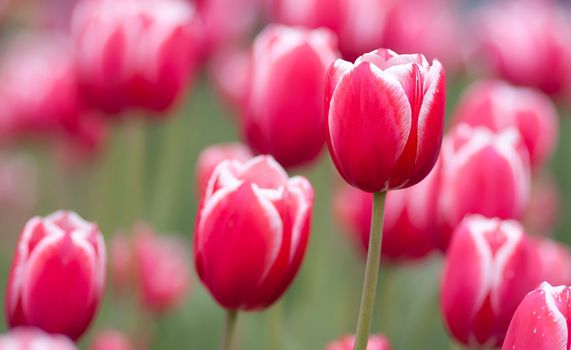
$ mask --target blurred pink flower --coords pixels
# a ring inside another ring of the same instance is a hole
[[[77,349],[73,342],[66,337],[61,335],[52,335],[45,333],[39,329],[33,328],[20,327],[11,330],[7,333],[0,335],[0,350],[25,350],[38,349],[61,350],[77,350]]]
[[[563,201],[560,189],[554,178],[546,173],[536,176],[533,182],[529,202],[525,213],[524,222],[527,229],[530,233],[542,236],[548,236],[552,234],[560,220],[561,215],[564,211],[562,207]]]
[[[568,246],[548,238],[533,237],[531,241],[537,255],[538,260],[535,266],[538,270],[539,275],[541,276],[540,281],[546,281],[554,285],[566,285],[571,284],[571,251]]]
[[[121,332],[117,330],[107,329],[109,330],[102,331],[98,333],[90,345],[89,350],[132,350],[133,348],[127,336]]]
[[[343,337],[336,341],[330,343],[326,345],[325,350],[354,350],[354,345],[355,337],[351,335],[348,335]],[[391,348],[389,342],[387,338],[381,335],[370,335],[369,338],[366,350],[390,350]]]

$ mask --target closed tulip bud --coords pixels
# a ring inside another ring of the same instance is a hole
[[[569,15],[555,3],[535,1],[509,1],[507,2],[490,2],[476,17],[473,28],[475,40],[476,51],[475,58],[479,59],[496,75],[515,84],[535,87],[550,95],[562,95],[570,88],[569,83],[571,76],[571,43],[567,39],[571,33]]]
[[[64,334],[75,340],[81,336],[89,325],[100,303],[105,283],[105,247],[102,235],[96,225],[85,221],[75,213],[66,211],[59,211],[44,218],[36,217],[29,220],[22,232],[11,269],[5,302],[7,320],[10,327],[31,326],[40,328],[47,332]]]
[[[175,236],[157,235],[148,227],[141,226],[137,228],[134,240],[134,259],[142,304],[153,312],[164,312],[181,303],[188,292],[190,285],[190,257],[185,242]]]
[[[217,167],[209,181],[196,221],[194,252],[195,264],[199,277],[219,304],[230,310],[249,310],[262,309],[272,304],[283,294],[296,275],[304,256],[309,236],[311,215],[313,203],[313,189],[304,177],[290,178],[274,159],[268,156],[259,156],[244,163],[237,161],[224,161]]]
[[[366,350],[390,350],[391,348],[389,342],[387,338],[381,335],[371,335],[368,340]],[[329,343],[325,348],[325,350],[353,350],[354,346],[355,336],[345,336],[337,341]]]
[[[522,145],[518,132],[514,128],[507,129],[497,134],[484,127],[471,127],[461,123],[444,140],[435,176],[431,178],[432,186],[438,187],[438,212],[436,218],[438,227],[436,240],[441,250],[446,250],[453,230],[464,217],[471,214],[480,214],[487,217],[497,217],[503,219],[521,219],[528,202],[530,187],[530,171],[527,159],[527,153]]]
[[[72,21],[72,34],[76,44],[76,63],[81,93],[88,104],[104,112],[114,114],[132,108],[140,108],[153,112],[163,112],[171,106],[186,86],[193,70],[196,52],[196,41],[198,33],[194,8],[187,2],[180,0],[150,1],[126,0],[122,1],[108,0],[97,1],[83,0],[76,6]]]
[[[91,350],[131,350],[132,348],[131,344],[129,340],[122,332],[115,330],[106,330],[96,335],[95,339],[94,339],[89,348]]]
[[[536,266],[539,270],[540,277],[540,281],[546,281],[554,285],[566,285],[571,284],[571,250],[565,245],[551,239],[546,238],[534,237],[532,241],[536,253],[539,259],[538,260]]]
[[[426,256],[436,248],[434,241],[434,216],[436,212],[436,205],[437,201],[435,189],[426,179],[413,187],[388,193],[385,210],[383,232],[382,256],[394,262],[419,259]],[[335,209],[336,215],[347,228],[364,253],[368,250],[372,208],[372,194],[360,190],[346,184],[337,194],[335,198]]]
[[[418,183],[428,175],[437,159],[442,139],[445,102],[445,75],[443,67],[436,59],[431,66],[422,55],[399,55],[390,50],[381,49],[361,56],[354,64],[338,59],[328,72],[325,101],[327,121],[326,136],[331,156],[339,172],[348,183],[367,192],[376,192],[408,187]]]
[[[538,167],[545,163],[553,153],[558,137],[558,121],[557,110],[549,98],[539,91],[529,88],[516,87],[499,80],[483,80],[475,83],[468,89],[459,102],[455,115],[455,122],[460,123],[466,123],[473,126],[484,126],[496,132],[512,127],[518,130],[529,153],[532,165]]]
[[[207,187],[208,181],[218,164],[225,160],[237,160],[243,162],[245,162],[254,156],[249,149],[249,148],[242,144],[238,143],[228,143],[230,144],[212,145],[202,151],[198,159],[196,167],[197,191],[198,197],[201,198]]]
[[[19,327],[12,330],[6,334],[0,335],[0,350],[27,350],[38,349],[61,350],[77,350],[77,349],[73,342],[64,336],[60,335],[50,335],[36,328]]]
[[[571,341],[569,337],[569,326],[568,321],[570,316],[571,294],[571,287],[565,286],[554,287],[547,282],[543,282],[537,289],[531,292],[526,296],[518,307],[511,321],[502,350],[567,350],[571,345]]]
[[[502,221],[498,219],[489,219],[479,216],[471,216],[464,219],[457,228],[446,257],[441,289],[441,305],[444,318],[450,332],[459,342],[471,346],[485,345],[492,346],[500,346],[504,338],[510,321],[519,303],[539,282],[537,274],[533,274],[535,261],[531,245],[520,224],[514,221]]]
[[[248,90],[243,116],[243,132],[248,143],[255,152],[272,155],[283,167],[300,165],[314,160],[322,150],[324,142],[323,94],[327,69],[337,56],[335,36],[326,29],[310,30],[273,25],[264,30],[255,40],[253,48]]]

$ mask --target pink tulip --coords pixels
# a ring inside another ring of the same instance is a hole
[[[109,270],[114,287],[120,292],[126,289],[132,281],[134,265],[133,267],[133,254],[130,239],[124,234],[116,234],[111,238],[110,255],[110,263]]]
[[[131,344],[129,340],[122,332],[115,330],[106,330],[97,334],[97,335],[91,344],[89,348],[91,350],[131,350],[132,348]]]
[[[194,252],[195,264],[199,277],[219,304],[228,309],[254,310],[268,307],[283,294],[295,276],[302,262],[309,237],[311,215],[313,202],[313,189],[304,177],[290,178],[274,159],[268,156],[259,156],[244,163],[237,161],[224,161],[215,170],[202,199],[196,222]]]
[[[419,259],[424,257],[435,249],[434,238],[434,232],[435,227],[433,222],[437,203],[435,188],[430,186],[430,182],[426,180],[412,187],[388,193],[384,218],[382,252],[382,256],[394,262]],[[362,250],[366,253],[369,243],[372,206],[372,194],[360,190],[346,184],[337,194],[335,198],[335,209],[336,215],[342,222]]]
[[[314,160],[322,150],[324,142],[323,94],[327,69],[337,56],[334,34],[326,30],[308,30],[275,25],[271,25],[258,36],[254,43],[246,104],[242,121],[244,136],[253,150],[262,154],[270,154],[284,167],[300,165]]]
[[[153,112],[163,112],[172,106],[187,85],[192,72],[197,49],[196,44],[198,32],[194,8],[187,2],[180,0],[164,0],[150,1],[128,0],[119,1],[111,0],[92,1],[84,0],[79,3],[74,12],[72,24],[72,32],[76,45],[76,61],[80,91],[89,105],[107,113],[118,113],[131,108],[140,108]]]
[[[245,162],[254,156],[251,152],[245,145],[238,143],[228,143],[230,144],[212,145],[202,151],[197,161],[196,169],[197,189],[197,193],[200,199],[206,190],[209,180],[216,167],[224,160],[237,160],[243,162]]]
[[[368,342],[366,350],[390,350],[391,348],[389,342],[387,338],[381,335],[371,335],[368,340]],[[325,350],[353,350],[354,342],[354,336],[345,336],[337,341],[329,343],[325,348]]]
[[[534,272],[534,257],[531,245],[520,224],[514,221],[501,221],[497,219],[489,219],[479,216],[469,216],[462,221],[456,230],[446,257],[442,282],[441,299],[442,312],[450,333],[461,343],[471,346],[487,345],[492,346],[500,346],[505,336],[510,321],[518,305],[525,295],[537,285],[539,278]]]
[[[60,335],[50,335],[36,328],[28,328],[20,327],[12,330],[6,334],[0,335],[0,350],[29,350],[38,349],[61,350],[75,350],[77,349],[73,342],[64,336]]]
[[[571,43],[568,39],[571,34],[571,28],[569,15],[565,16],[565,11],[553,4],[528,1],[513,1],[511,2],[491,2],[477,17],[474,26],[474,34],[476,38],[477,54],[496,75],[519,85],[533,86],[551,95],[559,95],[569,89],[571,80]]]
[[[571,284],[571,251],[566,245],[547,238],[534,237],[532,241],[538,258],[536,266],[541,276],[540,280],[549,282],[550,284],[557,285],[566,285]]]
[[[557,111],[550,99],[539,91],[529,88],[519,88],[498,80],[482,80],[473,84],[465,93],[461,99],[455,113],[455,123],[466,123],[473,126],[484,126],[496,132],[511,127],[517,128],[530,155],[531,164],[536,167],[540,166],[548,160],[554,151],[558,136],[558,120]]]
[[[535,290],[529,293],[523,300],[519,306],[510,324],[505,341],[502,347],[503,350],[525,350],[529,349],[538,350],[566,350],[570,348],[571,344],[569,337],[569,306],[571,303],[571,287],[562,286],[554,287],[545,281]]]
[[[441,61],[448,71],[458,71],[462,65],[462,34],[462,25],[460,15],[455,7],[454,1],[450,0],[394,0],[388,10],[386,18],[383,45],[399,52],[419,52],[430,58],[437,58]]]
[[[36,217],[29,220],[22,232],[13,262],[7,289],[5,304],[8,323],[11,328],[22,326],[32,326],[40,328],[47,332],[64,334],[75,340],[81,336],[89,325],[100,303],[105,283],[105,248],[102,235],[96,224],[87,222],[73,212],[59,211],[44,218]]]
[[[436,186],[438,193],[438,208],[436,218],[437,228],[437,244],[442,250],[446,250],[453,230],[464,217],[471,214],[479,214],[489,217],[498,217],[502,219],[521,219],[528,202],[530,187],[530,171],[527,159],[527,153],[521,143],[518,132],[513,127],[496,134],[483,127],[471,127],[465,124],[459,124],[444,140],[440,159],[436,167],[436,175],[431,178],[432,186]]]
[[[63,37],[45,34],[41,35],[23,34],[14,38],[6,48],[0,63],[0,112],[2,119],[0,126],[0,135],[4,141],[30,135],[39,136],[67,134],[73,134],[76,126],[80,121],[82,108],[76,89],[76,77],[74,72],[72,51],[70,45]]]
[[[139,226],[136,230],[134,241],[134,263],[136,270],[138,282],[143,305],[154,312],[163,312],[180,304],[188,293],[190,285],[190,257],[186,248],[186,243],[177,237],[164,235],[156,235],[149,227]]]
[[[428,175],[436,161],[442,140],[445,100],[445,75],[443,67],[436,60],[430,65],[423,55],[399,55],[390,50],[381,49],[361,56],[354,64],[338,59],[328,72],[325,101],[327,121],[326,137],[331,156],[339,172],[348,183],[367,192],[376,192],[408,187],[419,182]]]
[[[250,65],[251,55],[250,51],[237,47],[229,47],[218,51],[209,58],[208,71],[218,94],[230,107],[238,111],[245,105],[247,96],[248,80],[250,76]]]

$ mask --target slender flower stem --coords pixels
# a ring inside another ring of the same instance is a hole
[[[127,140],[128,144],[126,158],[127,167],[125,190],[126,188],[125,203],[125,210],[124,214],[126,220],[125,224],[131,225],[140,218],[143,201],[143,191],[144,183],[143,178],[145,171],[145,165],[146,151],[145,146],[146,142],[144,125],[144,121],[140,120],[142,118],[135,118],[127,127]]]
[[[355,340],[354,350],[366,350],[368,342],[368,338],[371,326],[373,312],[380,265],[384,211],[386,192],[378,192],[373,194],[373,204],[372,219],[366,265],[364,285],[363,285],[360,309]]]
[[[237,322],[238,312],[234,310],[228,310],[226,314],[225,327],[222,341],[222,345],[221,350],[233,350],[233,341]]]

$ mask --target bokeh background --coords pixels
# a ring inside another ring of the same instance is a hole
[[[95,154],[78,162],[69,162],[59,142],[39,138],[28,138],[14,142],[1,142],[0,169],[0,281],[6,281],[18,234],[29,217],[48,214],[59,209],[72,209],[85,218],[98,223],[108,243],[116,232],[129,232],[135,222],[147,222],[160,234],[177,234],[186,238],[190,252],[198,201],[195,191],[195,164],[201,150],[210,145],[240,140],[237,112],[218,92],[211,75],[213,68],[204,64],[197,74],[191,87],[166,117],[158,119],[132,118],[111,124],[105,140]],[[363,256],[348,239],[332,210],[332,196],[340,181],[325,149],[319,160],[310,166],[289,172],[307,177],[314,186],[316,194],[313,217],[312,234],[304,263],[293,285],[279,302],[264,313],[241,313],[238,328],[239,349],[322,349],[327,342],[354,331],[358,309],[364,266]],[[397,265],[383,265],[372,331],[388,335],[395,349],[448,349],[451,345],[439,313],[439,285],[442,256],[434,254],[425,260]],[[215,349],[219,347],[224,314],[193,274],[191,289],[181,305],[160,315],[151,316],[140,309],[136,293],[117,294],[109,282],[103,304],[95,322],[80,344],[86,348],[94,334],[102,329],[113,328],[121,330],[134,337],[149,336],[149,349]],[[64,32],[74,0],[15,0],[4,3],[1,23],[0,45],[4,45],[19,32],[52,30]],[[483,74],[477,61],[469,61],[470,18],[486,1],[446,1],[457,17],[459,41],[447,49],[457,53],[463,63],[448,71],[447,119],[449,118],[464,88]],[[555,95],[560,117],[560,136],[556,152],[548,167],[558,186],[564,208],[553,236],[558,240],[571,244],[571,219],[564,210],[571,207],[571,122],[570,95]],[[261,10],[242,40],[247,44],[270,18]],[[547,6],[564,6],[555,11],[568,17],[566,2],[537,1]],[[442,34],[431,34],[419,40],[420,44],[440,40]],[[569,31],[560,33],[560,37],[571,45],[571,36]],[[412,4],[408,10],[422,12],[422,6]],[[3,316],[0,320],[0,332],[6,327]],[[558,74],[547,69],[543,74]],[[502,30],[509,31],[513,28],[506,25]]]

